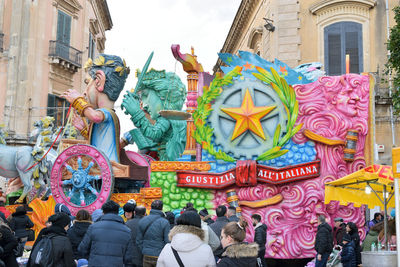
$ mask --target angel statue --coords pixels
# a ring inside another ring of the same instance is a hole
[[[140,84],[137,85],[135,92],[129,92],[125,95],[121,106],[125,113],[130,115],[132,121],[136,128],[124,134],[121,141],[121,147],[126,145],[136,143],[140,151],[146,153],[162,161],[173,161],[180,157],[185,148],[186,138],[186,120],[174,120],[160,115],[160,111],[167,110],[181,111],[186,98],[186,90],[185,86],[177,75],[173,73],[151,69],[148,73],[143,73],[143,78]]]

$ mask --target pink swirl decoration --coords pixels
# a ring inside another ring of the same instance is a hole
[[[369,91],[369,76],[349,74],[344,76],[322,77],[314,83],[294,86],[299,104],[299,114],[297,123],[304,123],[303,129],[307,129],[327,138],[345,140],[348,129],[357,129],[359,133],[355,156],[355,160],[350,164],[343,160],[343,146],[328,146],[321,143],[316,143],[317,158],[321,159],[321,176],[314,179],[295,182],[279,186],[263,184],[248,188],[234,187],[240,200],[259,200],[266,199],[281,193],[283,201],[277,204],[258,209],[242,207],[242,215],[251,224],[251,215],[255,213],[260,214],[268,228],[267,235],[266,256],[279,259],[306,258],[315,256],[314,244],[318,215],[323,214],[327,217],[328,222],[332,224],[335,217],[342,217],[345,222],[352,221],[358,225],[361,238],[365,237],[364,222],[364,207],[354,208],[352,204],[341,206],[335,201],[324,205],[324,183],[343,177],[366,166],[363,158],[365,142],[368,131]],[[215,206],[227,204],[225,190],[217,190],[213,201]],[[296,143],[303,143],[309,140],[300,132],[292,138]],[[247,230],[246,241],[253,242],[254,229],[251,225]]]

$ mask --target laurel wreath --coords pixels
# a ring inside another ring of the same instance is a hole
[[[279,123],[273,136],[273,147],[260,155],[256,160],[267,160],[279,157],[287,153],[289,150],[281,149],[301,128],[303,124],[300,124],[293,128],[298,116],[298,104],[293,87],[287,84],[286,80],[280,76],[272,67],[270,72],[269,72],[260,67],[255,67],[259,73],[252,73],[255,77],[263,82],[271,85],[278,95],[282,102],[286,110],[288,117],[288,123],[286,129],[286,133],[280,140],[281,126]],[[227,162],[234,162],[235,159],[219,149],[218,152],[211,143],[211,139],[213,134],[213,129],[205,123],[212,110],[211,102],[219,96],[223,91],[222,87],[233,83],[233,78],[241,74],[242,67],[237,66],[223,77],[218,74],[209,87],[204,87],[202,96],[197,99],[198,105],[196,110],[193,114],[194,123],[196,128],[193,134],[194,139],[207,151],[217,159],[223,160]]]

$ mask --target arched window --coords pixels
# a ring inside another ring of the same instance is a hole
[[[363,71],[363,58],[362,25],[360,23],[344,21],[345,22],[340,22],[334,23],[324,28],[324,54],[325,70],[328,75],[340,75],[346,73],[346,64],[345,59],[347,53],[350,57],[350,73],[359,73]]]

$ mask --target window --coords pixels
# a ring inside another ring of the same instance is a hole
[[[95,40],[92,34],[90,32],[89,35],[89,43],[88,54],[88,58],[94,59],[95,55],[95,47],[96,45]]]
[[[63,12],[59,10],[58,11],[57,31],[57,41],[69,46],[70,42],[71,20],[71,16],[70,16]]]
[[[50,116],[55,118],[55,125],[58,126],[62,126],[62,125],[65,120],[66,123],[66,116],[68,111],[69,105],[69,103],[64,99],[52,94],[48,94],[48,103],[47,116]]]
[[[340,75],[346,73],[346,64],[345,59],[347,53],[350,58],[350,73],[359,73],[363,71],[363,58],[362,35],[362,26],[360,23],[350,22],[339,22],[330,25],[324,28],[324,57],[326,72],[329,75]]]

